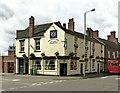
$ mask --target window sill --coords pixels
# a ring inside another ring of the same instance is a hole
[[[24,52],[18,52],[21,53],[26,53]]]
[[[42,52],[39,50],[37,51],[36,49],[34,52]]]

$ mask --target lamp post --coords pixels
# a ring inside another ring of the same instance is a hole
[[[84,55],[85,67],[87,62],[86,62],[86,59],[87,59],[87,44],[86,44],[86,15],[88,13],[96,10],[95,9],[92,9],[84,13],[84,45],[86,46],[84,48],[85,48],[85,56]],[[84,70],[84,77],[85,77],[85,70]],[[85,68],[84,68],[85,69]]]

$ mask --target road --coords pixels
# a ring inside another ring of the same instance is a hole
[[[2,91],[118,91],[120,88],[118,88],[118,86],[120,87],[118,83],[118,82],[120,79],[117,75],[106,76],[93,78],[88,78],[84,79],[79,77],[71,77],[73,78],[67,77],[59,77],[58,79],[58,76],[27,76],[23,75],[25,76],[19,75],[6,75],[8,76],[3,76],[2,79]]]

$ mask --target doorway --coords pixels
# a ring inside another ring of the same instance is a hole
[[[8,73],[13,73],[14,71],[14,62],[8,62]]]
[[[19,59],[19,72],[20,74],[24,74],[24,59]]]
[[[97,71],[99,74],[99,68],[100,70],[99,66],[99,63],[98,63],[97,67]]]
[[[67,63],[60,63],[60,76],[67,76]]]
[[[83,64],[81,63],[80,68],[80,72],[82,76],[83,74]]]

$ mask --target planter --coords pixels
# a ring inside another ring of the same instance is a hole
[[[30,69],[30,75],[33,75],[33,69]]]
[[[37,70],[35,69],[33,69],[33,75],[36,75],[37,74]]]

